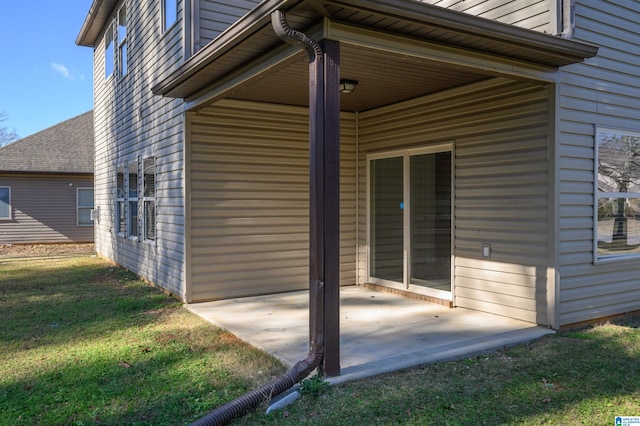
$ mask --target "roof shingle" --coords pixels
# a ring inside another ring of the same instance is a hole
[[[0,172],[87,173],[94,173],[94,144],[93,111],[82,114],[0,148]]]

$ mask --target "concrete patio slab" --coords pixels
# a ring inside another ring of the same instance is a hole
[[[554,332],[547,328],[508,318],[460,308],[452,309],[391,294],[376,292],[359,286],[341,287],[340,327],[341,331],[341,376],[329,379],[334,384],[430,363],[470,357],[512,345],[531,341]],[[308,350],[308,292],[301,291],[289,293],[189,304],[188,309],[210,322],[231,332],[243,340],[273,355],[289,366],[306,357]]]

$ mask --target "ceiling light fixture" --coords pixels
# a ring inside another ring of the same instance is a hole
[[[341,79],[340,82],[339,89],[340,87],[340,93],[344,93],[347,94],[353,92],[355,88],[358,84],[358,81],[354,80],[345,79]]]

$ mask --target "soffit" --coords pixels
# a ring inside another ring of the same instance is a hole
[[[412,0],[266,0],[191,58],[181,67],[153,88],[154,93],[172,97],[189,98],[238,69],[249,66],[262,55],[284,44],[275,34],[271,26],[270,15],[273,10],[285,10],[289,26],[301,31],[307,32],[327,22],[395,37],[402,37],[413,42],[423,42],[474,54],[481,54],[499,61],[514,61],[521,65],[553,70],[561,66],[577,62],[596,54],[597,47],[477,17]],[[342,45],[341,64],[343,78],[351,73],[350,67],[359,66],[359,74],[370,73],[374,78],[381,65],[389,64],[391,76],[407,71],[406,86],[420,85],[430,81],[433,87],[422,90],[428,92],[490,77],[483,67],[468,67],[465,71],[457,70],[456,64],[424,61],[418,58],[411,60],[409,55],[394,55],[391,49],[376,51],[362,47],[352,48],[337,36]],[[295,86],[306,86],[308,82],[300,72],[302,64],[294,64],[295,60],[289,59],[291,63],[277,71],[283,75],[252,84],[257,93],[252,95],[244,88],[239,88],[249,100],[268,100],[257,95],[283,89],[265,87],[268,80],[275,84],[280,80]],[[451,82],[437,85],[438,76],[451,75]],[[393,64],[380,55],[395,59]],[[306,90],[296,96],[306,96]]]
[[[343,43],[340,47],[341,59],[340,69],[341,77],[358,81],[358,85],[353,93],[340,95],[340,108],[344,111],[364,111],[409,99],[491,78],[483,73],[472,73],[467,70],[421,60],[403,55]],[[260,77],[246,84],[236,87],[227,97],[234,99],[270,102],[289,105],[306,106],[309,100],[308,57],[306,53],[302,53],[290,59],[276,71]]]
[[[107,22],[109,22],[112,13],[119,0],[94,0],[88,12],[79,34],[76,40],[76,44],[80,46],[94,47],[98,38]]]

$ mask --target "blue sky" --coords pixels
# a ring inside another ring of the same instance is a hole
[[[16,131],[20,137],[25,137],[92,109],[93,95],[92,77],[93,67],[93,48],[75,46],[75,41],[93,0],[75,0],[60,2],[48,0],[24,1],[1,1],[0,6],[0,110],[10,117],[0,125]]]

